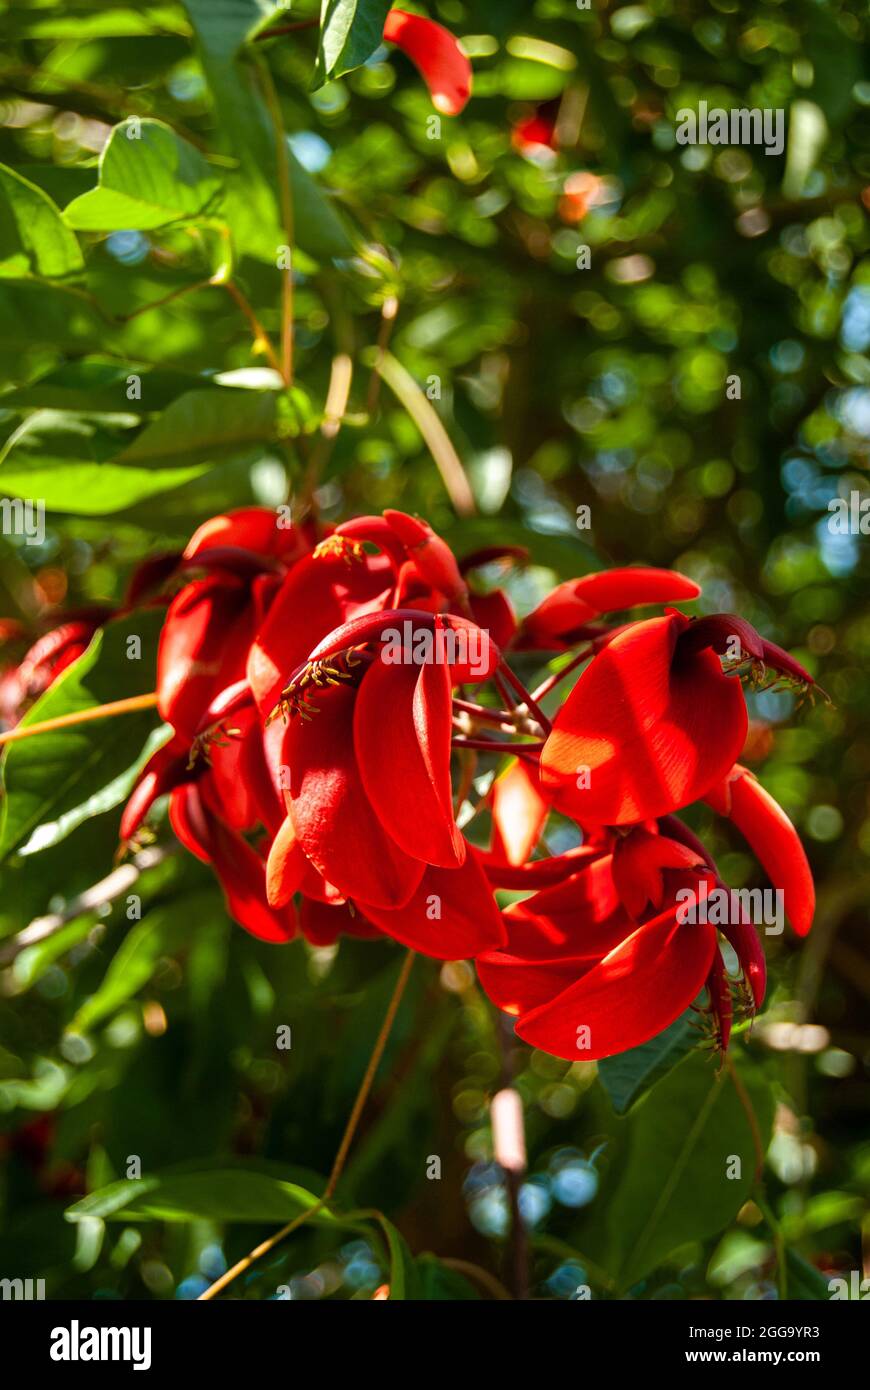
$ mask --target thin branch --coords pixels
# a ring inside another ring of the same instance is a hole
[[[470,484],[458,455],[441,420],[423,391],[408,371],[388,352],[384,352],[380,359],[375,358],[375,368],[394,393],[420,431],[432,455],[454,508],[459,516],[468,517],[475,514],[476,506]]]
[[[466,1260],[449,1257],[439,1257],[439,1263],[445,1267],[453,1270],[476,1282],[496,1299],[502,1301],[511,1301],[511,1295],[501,1282],[493,1275],[480,1266]]]
[[[140,316],[174,301],[179,298],[206,288],[217,287],[221,282],[213,278],[209,278],[195,283],[177,288],[158,299],[141,306],[130,313],[120,317],[119,322],[124,323],[130,322]]]
[[[156,691],[143,695],[130,697],[28,725],[21,725],[0,734],[0,746],[63,728],[75,726],[129,712],[156,707],[158,699]]]
[[[372,368],[368,388],[366,406],[369,415],[373,414],[377,405],[383,360],[388,348],[399,307],[398,297],[391,294],[386,297],[382,305],[380,326],[375,351],[376,355]]]
[[[364,1107],[367,1100],[415,960],[415,951],[408,950],[399,974],[383,1021],[352,1109],[323,1194],[321,1199],[258,1246],[216,1280],[199,1296],[198,1301],[210,1301],[242,1273],[285,1238],[325,1207],[331,1199],[339,1180]]]
[[[52,936],[78,917],[107,905],[124,895],[144,871],[155,866],[177,850],[172,846],[149,846],[127,863],[117,868],[104,878],[69,901],[63,910],[34,919],[28,926],[0,946],[0,966],[7,966],[24,950]]]
[[[756,1165],[754,1179],[756,1185],[760,1183],[762,1178],[765,1155],[759,1123],[749,1094],[738,1072],[730,1055],[725,1054],[725,1065],[747,1119],[749,1125],[756,1157]]]
[[[290,255],[290,264],[284,268],[282,288],[281,341],[281,374],[288,388],[293,382],[294,311],[294,288],[292,262],[295,237],[295,227],[289,151],[279,99],[271,73],[266,62],[260,59],[257,67],[272,125],[276,151],[277,179],[282,226]]]
[[[247,321],[252,332],[255,350],[262,351],[275,371],[283,377],[281,363],[278,358],[268,335],[260,323],[251,305],[245,296],[231,280],[221,281],[223,287],[241,310]]]

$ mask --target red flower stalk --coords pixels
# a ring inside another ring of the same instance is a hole
[[[415,64],[429,89],[434,107],[444,115],[453,116],[459,114],[468,102],[471,93],[472,75],[471,66],[455,37],[445,28],[432,20],[405,12],[394,8],[388,14],[383,33],[384,40],[398,46]]]

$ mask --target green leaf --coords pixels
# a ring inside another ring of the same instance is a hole
[[[823,1273],[795,1251],[789,1248],[785,1251],[787,1292],[788,1299],[804,1300],[829,1301],[831,1297],[830,1276]]]
[[[174,400],[159,417],[147,426],[116,459],[117,464],[162,465],[178,458],[191,462],[210,460],[230,454],[253,444],[266,442],[275,438],[278,393],[228,388],[207,388],[188,392]]]
[[[185,391],[203,388],[203,381],[191,373],[121,364],[114,360],[91,358],[68,362],[22,387],[0,395],[0,407],[9,410],[49,409],[84,414],[115,414],[128,415],[133,412],[153,413],[163,409]],[[139,377],[139,398],[131,398],[128,393],[131,374]]]
[[[64,223],[60,211],[45,192],[13,170],[0,164],[0,277],[17,278],[33,274],[48,278],[57,278],[76,274],[83,269],[83,258],[76,238]]]
[[[39,411],[30,416],[10,437],[0,453],[0,487],[7,494],[39,500],[48,510],[93,515],[113,513],[197,478],[209,469],[207,464],[186,463],[171,467],[157,467],[153,458],[140,464],[114,462],[123,439],[84,419],[55,411]]]
[[[420,1278],[415,1262],[404,1238],[390,1220],[379,1209],[352,1213],[350,1219],[376,1221],[386,1238],[389,1258],[389,1274],[390,1298],[393,1302],[420,1298]]]
[[[393,0],[322,0],[320,38],[316,77],[319,86],[364,64],[382,43],[384,24]]]
[[[149,230],[192,217],[202,212],[219,192],[222,180],[197,150],[161,121],[149,118],[131,118],[115,127],[101,155],[98,186],[70,202],[63,215],[68,226],[86,231]]]
[[[446,1266],[433,1254],[424,1254],[415,1261],[416,1272],[419,1283],[419,1298],[425,1301],[472,1301],[480,1299],[480,1294],[464,1275]]]
[[[716,1071],[708,1054],[696,1052],[685,1058],[655,1089],[644,1094],[625,1119],[616,1123],[606,1174],[588,1222],[578,1233],[577,1244],[611,1275],[621,1290],[631,1287],[681,1245],[713,1235],[727,1225],[752,1192],[757,1158],[752,1126],[727,1068]],[[772,1127],[773,1101],[770,1086],[745,1055],[739,1058],[740,1077],[754,1109],[761,1145],[766,1149]]]
[[[2,769],[5,792],[0,823],[0,863],[30,843],[38,829],[48,825],[43,845],[52,846],[87,819],[120,804],[157,716],[153,710],[143,710],[53,731],[7,745]],[[85,653],[67,669],[25,716],[22,726],[84,710],[113,700],[146,693],[153,688],[157,641],[163,617],[162,611],[146,609],[111,622],[97,632]],[[141,659],[127,658],[127,641],[132,635],[141,638]]]
[[[205,73],[214,98],[216,116],[241,167],[228,175],[221,211],[231,226],[236,249],[275,266],[277,248],[286,243],[277,201],[277,154],[269,113],[250,65],[239,57],[243,44],[275,9],[263,0],[185,0],[185,7],[196,33]],[[289,152],[295,235],[300,247],[316,259],[353,257],[359,248],[347,227],[315,180]]]
[[[689,1010],[660,1034],[644,1044],[612,1057],[601,1060],[598,1064],[598,1075],[618,1116],[625,1114],[636,1099],[651,1087],[697,1045],[698,1035],[692,1027],[693,1014]]]
[[[182,1171],[170,1170],[136,1180],[121,1180],[87,1196],[66,1209],[66,1219],[73,1222],[92,1217],[109,1220],[161,1220],[173,1222],[190,1222],[205,1219],[222,1222],[273,1222],[283,1224],[315,1206],[320,1198],[306,1188],[261,1171],[227,1164],[221,1167]],[[309,1219],[319,1224],[336,1226],[336,1218],[325,1208]]]
[[[114,1013],[151,979],[161,958],[175,953],[184,945],[202,914],[213,908],[213,895],[208,890],[201,893],[178,897],[165,904],[150,908],[142,919],[131,927],[111,961],[100,986],[79,1008],[69,1026],[69,1031],[82,1034],[87,1033]]]

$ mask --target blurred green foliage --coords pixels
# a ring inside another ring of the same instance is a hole
[[[733,1045],[763,1133],[772,1124],[764,1213],[751,1193],[752,1145],[731,1079],[695,1052],[618,1115],[593,1068],[507,1045],[527,1110],[530,1172],[523,1190],[535,1296],[723,1297],[826,1297],[827,1273],[859,1268],[870,1193],[867,906],[870,895],[868,538],[831,529],[830,499],[865,495],[870,435],[870,80],[866,5],[849,0],[655,0],[581,8],[571,0],[433,0],[427,11],[461,36],[475,68],[475,96],[459,119],[434,118],[425,87],[402,55],[381,45],[364,66],[316,87],[317,27],[253,41],[288,13],[251,0],[124,7],[84,0],[0,4],[0,428],[0,492],[47,501],[45,542],[0,536],[2,612],[29,627],[58,607],[119,602],[137,560],[182,545],[200,521],[228,507],[301,498],[313,476],[326,519],[393,506],[424,514],[461,552],[502,543],[527,545],[532,561],[508,580],[522,610],[559,578],[634,561],[678,567],[704,585],[700,611],[738,611],[809,666],[831,699],[797,711],[788,693],[756,695],[749,760],[801,829],[819,881],[819,919],[806,943],[767,938],[773,979],[764,1016]],[[50,1296],[190,1298],[299,1205],[281,1184],[321,1191],[396,974],[395,948],[349,940],[337,951],[263,947],[231,925],[205,868],[174,853],[140,873],[143,918],[130,918],[127,898],[71,916],[70,900],[111,871],[122,790],[88,804],[89,783],[43,809],[55,828],[29,854],[6,824],[0,887],[1,1275],[47,1277]],[[422,1251],[505,1274],[506,1191],[492,1162],[487,1105],[503,1074],[495,1024],[466,967],[417,961],[340,1194],[344,1206],[381,1209],[403,1232],[363,1219],[340,1230],[312,1222],[235,1286],[241,1297],[367,1297],[384,1280],[431,1298],[492,1293]],[[457,521],[416,422],[371,366],[398,303],[390,349],[443,421],[472,481],[478,514]],[[784,110],[786,149],[678,145],[677,113],[699,103]],[[201,1200],[184,1220],[140,1220],[75,1201],[131,1174],[130,1155],[170,1198],[174,1164],[200,1175]],[[288,239],[273,132],[276,106],[288,134],[292,194],[296,388],[282,391],[249,317],[277,344],[281,326],[281,248]],[[355,362],[347,415],[335,441],[320,430],[334,357],[344,352]],[[734,885],[762,881],[742,848],[701,812],[694,819]],[[558,115],[560,151],[519,149],[515,127],[541,107]],[[703,1179],[705,1146],[744,1158],[744,1180],[726,1196]],[[111,778],[134,765],[156,721],[144,716],[112,753]],[[7,786],[40,798],[39,769],[8,756]],[[17,931],[55,911],[63,926],[18,950]],[[241,1163],[254,1186],[250,1201],[224,1174]],[[130,157],[153,157],[147,199]],[[292,1048],[275,1050],[278,1028],[291,1027]]]

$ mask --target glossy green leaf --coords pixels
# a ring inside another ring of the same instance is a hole
[[[112,1220],[160,1220],[174,1222],[189,1222],[205,1219],[221,1222],[273,1222],[283,1224],[317,1205],[319,1198],[307,1188],[256,1169],[228,1163],[223,1166],[181,1171],[168,1171],[134,1180],[122,1180],[87,1196],[66,1210],[66,1220],[77,1221],[90,1217]],[[336,1225],[335,1219],[328,1210],[321,1210],[309,1219],[323,1225]]]
[[[275,392],[259,392],[243,389],[208,388],[188,392],[174,400],[153,423],[146,426],[129,446],[116,457],[117,464],[153,464],[164,466],[175,461],[193,462],[225,456],[253,444],[267,442],[275,436],[278,398]]]
[[[153,413],[163,409],[179,396],[192,389],[202,390],[204,383],[191,373],[123,364],[108,359],[92,358],[67,362],[24,386],[0,396],[0,407],[12,410],[50,409],[85,414],[108,414]]]
[[[320,36],[317,71],[317,79],[320,84],[330,79],[339,77],[365,63],[382,43],[384,25],[392,0],[322,0]]]
[[[162,957],[173,954],[182,948],[195,930],[201,915],[214,909],[213,894],[207,890],[199,894],[178,897],[168,903],[150,907],[140,921],[133,924],[112,958],[100,986],[78,1009],[69,1026],[69,1031],[81,1034],[87,1033],[112,1015],[151,979]]]
[[[30,275],[57,278],[73,275],[83,270],[83,258],[76,238],[64,223],[60,211],[44,191],[12,169],[0,164],[0,276],[14,278]]]
[[[752,1191],[757,1160],[753,1129],[728,1069],[717,1070],[709,1053],[695,1053],[685,1058],[661,1083],[641,1097],[627,1117],[617,1123],[607,1155],[607,1168],[589,1220],[578,1236],[578,1245],[613,1277],[620,1289],[628,1289],[681,1245],[717,1234],[735,1215]],[[761,1144],[766,1149],[772,1128],[773,1100],[770,1085],[744,1055],[735,1063],[754,1110]]]
[[[68,227],[86,231],[144,230],[155,229],[200,214],[216,198],[221,186],[221,177],[198,151],[163,122],[149,118],[130,118],[114,128],[100,159],[98,186],[70,202],[63,214]]]
[[[623,1115],[638,1098],[673,1068],[698,1042],[698,1033],[692,1026],[695,1015],[689,1011],[656,1037],[642,1045],[615,1056],[601,1060],[598,1064],[598,1075],[618,1115]]]
[[[122,438],[90,422],[67,413],[42,410],[30,416],[9,438],[0,455],[0,487],[5,493],[41,501],[49,511],[102,515],[115,512],[199,477],[209,465],[186,462],[171,466],[157,466],[153,456],[140,463],[122,463],[114,461],[123,446]]]

